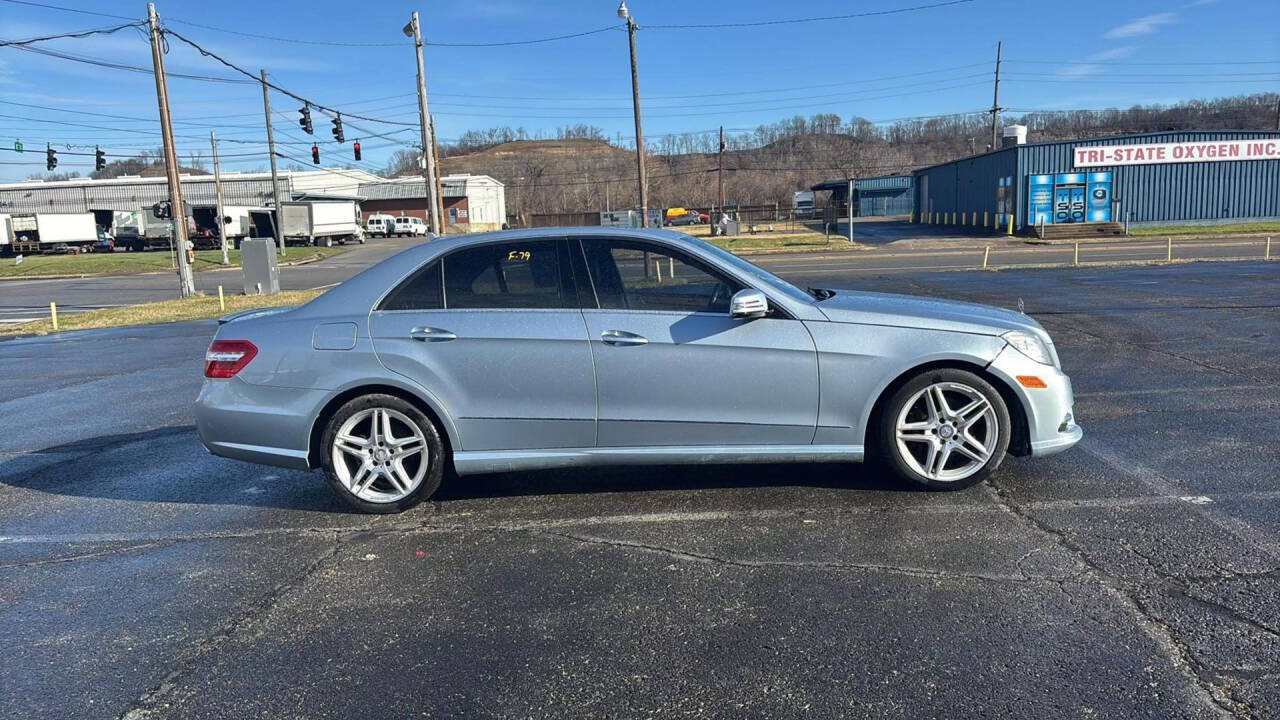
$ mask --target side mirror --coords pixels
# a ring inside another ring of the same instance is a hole
[[[758,290],[749,288],[739,291],[732,296],[730,304],[730,317],[737,319],[754,319],[764,317],[769,309],[767,298],[764,293]]]

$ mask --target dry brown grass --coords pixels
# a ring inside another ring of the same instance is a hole
[[[201,296],[86,312],[59,315],[59,330],[63,331],[140,325],[214,318],[233,312],[259,308],[300,305],[320,295],[322,291],[307,290],[282,292],[278,294],[261,296],[227,295],[225,311],[220,307],[217,295]],[[53,332],[52,319],[45,319],[29,323],[0,325],[0,336],[25,335],[46,335]]]

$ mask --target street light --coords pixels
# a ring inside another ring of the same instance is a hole
[[[636,23],[623,0],[618,7],[617,14],[619,18],[625,20],[627,25],[630,51],[630,59],[636,139],[638,186],[641,214],[641,227],[648,227],[648,216],[647,185],[638,80],[635,40]]]

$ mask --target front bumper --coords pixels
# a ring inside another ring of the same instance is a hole
[[[1070,449],[1083,438],[1083,430],[1076,422],[1073,406],[1074,402],[1070,378],[1058,368],[1036,362],[1011,347],[1006,346],[988,366],[988,370],[1001,379],[1017,394],[1025,411],[1031,455],[1038,457],[1052,455]],[[1039,378],[1045,384],[1044,388],[1028,388],[1018,380],[1018,376]]]

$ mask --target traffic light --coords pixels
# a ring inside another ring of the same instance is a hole
[[[353,145],[354,157],[355,161],[361,161],[361,148],[360,144],[358,140],[356,140]]]
[[[107,163],[105,153],[95,146],[95,170],[100,171],[105,169]]]
[[[334,116],[333,123],[332,134],[336,141],[340,143],[344,143],[344,135],[341,117],[340,114]]]
[[[313,127],[310,109],[308,105],[298,111],[301,116],[299,122],[301,128],[308,134],[313,134]]]
[[[52,171],[57,167],[58,161],[56,156],[56,152],[51,146],[47,144],[46,157],[46,167],[48,171]]]
[[[319,150],[317,145],[314,143],[311,149],[312,160],[314,165],[319,165],[320,161],[319,154]]]

